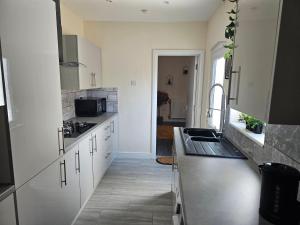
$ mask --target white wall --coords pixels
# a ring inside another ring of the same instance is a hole
[[[229,23],[229,16],[226,12],[231,10],[233,8],[234,4],[226,2],[222,3],[215,13],[210,19],[208,22],[207,35],[205,63],[204,83],[203,92],[203,103],[202,108],[203,110],[202,115],[206,115],[208,107],[208,94],[211,83],[211,68],[212,50],[215,45],[219,42],[224,41],[226,41],[225,36],[224,38],[225,28]],[[207,121],[205,116],[203,116],[202,119],[202,126],[205,127],[207,126]],[[227,82],[224,82],[224,86],[227,86]]]
[[[150,154],[151,114],[151,91],[152,61],[152,49],[206,49],[206,39],[207,23],[203,22],[177,23],[136,23],[114,22],[84,22],[84,32],[86,37],[102,49],[103,77],[104,86],[108,87],[113,86],[119,88],[119,111],[120,133],[120,151],[124,152],[146,154]],[[130,81],[134,81],[136,85],[132,86]]]
[[[81,17],[80,17],[62,3],[60,3],[61,9],[61,14],[62,30],[64,34],[66,34],[84,36],[84,32],[83,21]]]
[[[185,111],[187,106],[188,98],[189,78],[194,76],[195,57],[175,57],[163,56],[159,57],[158,66],[158,90],[164,92],[168,93],[169,97],[172,101],[172,104],[177,104],[177,106],[181,108],[183,118],[186,118],[186,113]],[[161,105],[161,116],[163,116],[164,120],[168,120],[169,110],[169,104]],[[190,73],[186,75],[183,74],[183,67],[187,67]],[[173,84],[168,86],[168,78],[171,76],[173,79]],[[177,113],[173,112],[175,117],[180,118]]]

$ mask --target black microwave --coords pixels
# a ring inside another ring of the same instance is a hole
[[[95,117],[100,115],[105,112],[106,112],[106,98],[95,98],[89,97],[87,98],[83,98],[75,99],[75,113],[77,117]]]

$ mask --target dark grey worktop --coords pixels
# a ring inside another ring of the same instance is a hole
[[[0,201],[4,200],[6,198],[10,195],[15,191],[15,189],[14,185],[8,185],[0,184]]]
[[[65,148],[66,152],[71,149],[83,139],[87,135],[102,124],[111,118],[117,115],[117,113],[105,113],[101,115],[96,117],[77,117],[70,119],[74,122],[84,122],[93,123],[97,123],[97,125],[88,130],[81,135],[76,138],[65,138]]]
[[[256,165],[251,160],[229,159],[192,156],[188,156],[184,154],[184,147],[179,128],[174,128],[175,140],[175,147],[177,156],[178,170],[179,168],[181,191],[186,225],[269,225],[270,223],[266,222],[260,217],[258,212],[259,208],[259,204],[261,183],[261,179]]]

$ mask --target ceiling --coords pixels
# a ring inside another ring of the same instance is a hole
[[[206,21],[215,11],[222,1],[223,0],[61,0],[65,5],[85,20],[100,21],[132,21],[155,22],[167,22],[190,21]]]

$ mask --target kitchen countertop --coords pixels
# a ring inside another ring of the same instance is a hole
[[[174,128],[175,141],[175,145],[178,167],[180,178],[181,193],[183,201],[183,206],[186,225],[271,225],[258,215],[261,184],[261,178],[257,167],[251,160],[231,159],[191,156],[184,155],[184,147],[179,128]]]
[[[0,184],[0,201],[4,200],[6,198],[10,195],[15,191],[15,189],[14,185],[8,185]]]
[[[77,144],[91,132],[99,126],[111,118],[117,115],[117,113],[105,113],[101,115],[96,117],[76,117],[69,120],[71,120],[75,123],[76,122],[84,122],[93,123],[97,123],[97,125],[96,125],[79,136],[75,138],[66,138],[64,139],[65,149],[66,152],[73,148],[76,144]]]

